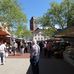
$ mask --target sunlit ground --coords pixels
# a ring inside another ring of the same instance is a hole
[[[40,74],[74,74],[74,67],[69,64],[62,59],[50,58],[44,58],[46,59],[40,58],[40,63],[39,64],[40,70]],[[31,68],[29,60],[29,58],[7,58],[6,60],[6,64],[4,65],[0,65],[0,74],[32,74]]]
[[[11,59],[9,58],[6,59],[6,64],[4,65],[0,65],[0,74],[26,74],[27,71],[29,67],[30,63],[29,62],[29,57],[28,59],[26,58],[27,59],[23,58],[24,59],[20,58],[22,59],[16,58],[18,59],[14,58]]]

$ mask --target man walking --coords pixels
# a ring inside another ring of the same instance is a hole
[[[16,52],[18,46],[16,42],[14,40],[13,45],[13,47],[12,48],[14,56],[15,56]]]
[[[1,61],[1,65],[4,65],[5,63],[5,53],[6,47],[6,43],[1,42],[0,47],[0,55]]]
[[[38,66],[39,62],[39,58],[40,52],[40,48],[36,41],[34,40],[32,43],[32,47],[30,53],[30,61],[32,68],[32,70],[33,74],[39,74],[39,64]]]

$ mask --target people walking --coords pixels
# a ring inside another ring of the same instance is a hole
[[[44,47],[44,56],[48,55],[47,54],[47,49],[46,44],[47,46],[47,42],[45,40]]]
[[[51,42],[47,42],[46,46],[47,50],[47,56],[50,57],[51,56],[51,52],[52,46]]]
[[[28,43],[26,43],[25,46],[25,53],[29,52],[28,51]]]
[[[16,51],[18,46],[16,42],[14,40],[12,49],[14,56],[16,53]]]
[[[40,49],[40,53],[42,53],[44,45],[42,41],[39,43]]]
[[[36,41],[33,41],[32,43],[32,47],[30,51],[30,61],[32,68],[32,70],[33,74],[39,74],[39,58],[40,52],[40,48]]]
[[[24,54],[24,48],[25,50],[24,44],[21,40],[20,45],[20,50],[21,54]]]
[[[0,48],[0,55],[1,61],[1,65],[4,65],[5,63],[5,53],[6,47],[6,43],[2,42],[1,41]]]

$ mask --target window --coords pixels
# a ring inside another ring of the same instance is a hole
[[[36,37],[35,39],[37,39]]]
[[[40,38],[37,39],[40,40]]]

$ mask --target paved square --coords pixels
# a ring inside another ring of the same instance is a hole
[[[26,74],[27,71],[29,67],[30,63],[29,64],[29,59],[27,58],[7,58],[6,60],[6,64],[4,65],[0,65],[0,74]]]

